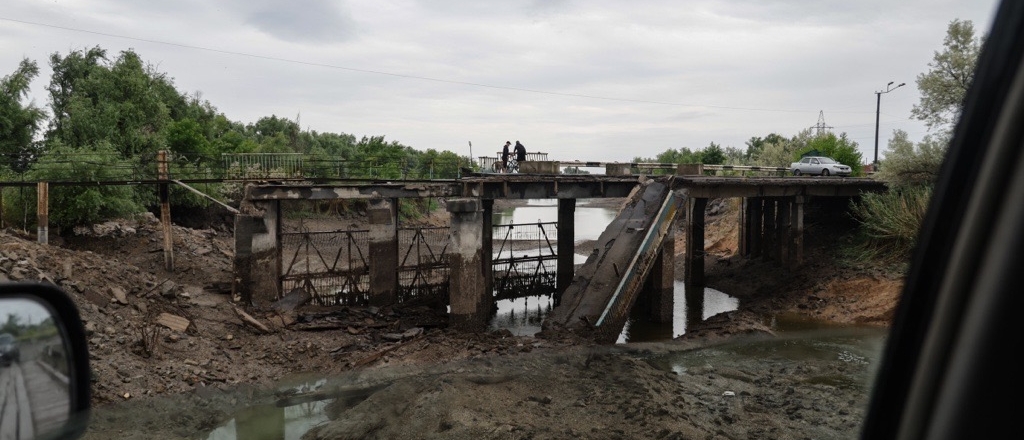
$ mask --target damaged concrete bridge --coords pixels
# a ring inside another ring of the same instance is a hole
[[[607,342],[615,340],[637,300],[643,296],[654,321],[672,320],[674,280],[674,225],[677,220],[685,221],[684,277],[688,286],[704,286],[704,211],[709,198],[737,197],[742,199],[739,253],[745,257],[770,259],[790,268],[802,263],[805,203],[821,198],[852,197],[866,191],[885,191],[885,185],[875,180],[850,178],[720,177],[703,176],[699,169],[695,175],[638,176],[623,172],[606,175],[566,175],[550,173],[472,175],[455,180],[350,183],[329,185],[257,184],[248,186],[235,226],[235,295],[246,303],[262,308],[287,294],[285,285],[297,281],[283,249],[282,202],[292,200],[365,200],[368,204],[369,229],[365,231],[339,231],[322,240],[333,243],[328,251],[308,252],[316,257],[319,271],[293,285],[316,290],[315,277],[348,280],[333,286],[332,294],[343,295],[338,303],[361,303],[383,306],[416,299],[404,293],[400,269],[405,266],[398,222],[398,200],[405,198],[443,198],[450,215],[450,227],[436,235],[429,253],[433,258],[416,264],[428,269],[446,271],[432,276],[445,283],[450,326],[468,330],[484,330],[494,309],[495,295],[493,206],[496,199],[558,199],[557,240],[551,245],[556,263],[554,295],[556,306],[545,322],[545,328],[562,328]],[[625,198],[624,207],[598,239],[597,248],[577,271],[574,262],[574,216],[577,199]],[[703,298],[701,289],[687,289],[688,310],[701,310]]]

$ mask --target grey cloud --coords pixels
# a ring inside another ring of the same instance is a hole
[[[281,40],[308,43],[345,41],[355,36],[355,22],[341,2],[329,0],[312,0],[300,2],[290,2],[274,0],[240,1],[235,6],[241,11],[246,23]]]

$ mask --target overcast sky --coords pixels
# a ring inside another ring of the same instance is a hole
[[[973,21],[978,33],[987,33],[996,7],[994,0],[829,1],[825,0],[656,1],[566,0],[445,1],[341,0],[187,0],[156,2],[129,0],[4,0],[0,13],[0,75],[10,74],[24,56],[39,62],[42,74],[33,84],[36,105],[47,106],[48,55],[100,45],[111,55],[130,48],[170,77],[181,92],[198,93],[231,119],[249,124],[269,114],[299,120],[303,129],[367,136],[380,135],[417,149],[448,149],[468,156],[471,141],[474,157],[498,151],[505,140],[520,140],[531,151],[547,152],[552,160],[628,161],[636,156],[653,156],[670,148],[702,149],[712,142],[744,149],[747,138],[776,132],[789,137],[817,123],[820,110],[835,133],[845,132],[860,145],[866,163],[873,159],[876,95],[890,80],[908,85],[882,96],[880,149],[883,153],[893,129],[904,129],[915,141],[927,133],[926,126],[910,118],[910,109],[919,99],[915,81],[941,46],[949,22],[956,18]]]

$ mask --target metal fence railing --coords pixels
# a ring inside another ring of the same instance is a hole
[[[319,232],[289,232],[281,234],[281,293],[286,294],[296,288],[301,288],[310,293],[315,303],[322,305],[364,305],[368,302],[369,286],[369,230],[342,230]]]

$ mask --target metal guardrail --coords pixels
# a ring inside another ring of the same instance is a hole
[[[721,171],[726,171],[730,170],[737,171],[757,171],[780,172],[788,172],[790,168],[784,167],[752,166],[727,165],[703,165],[704,170]]]

